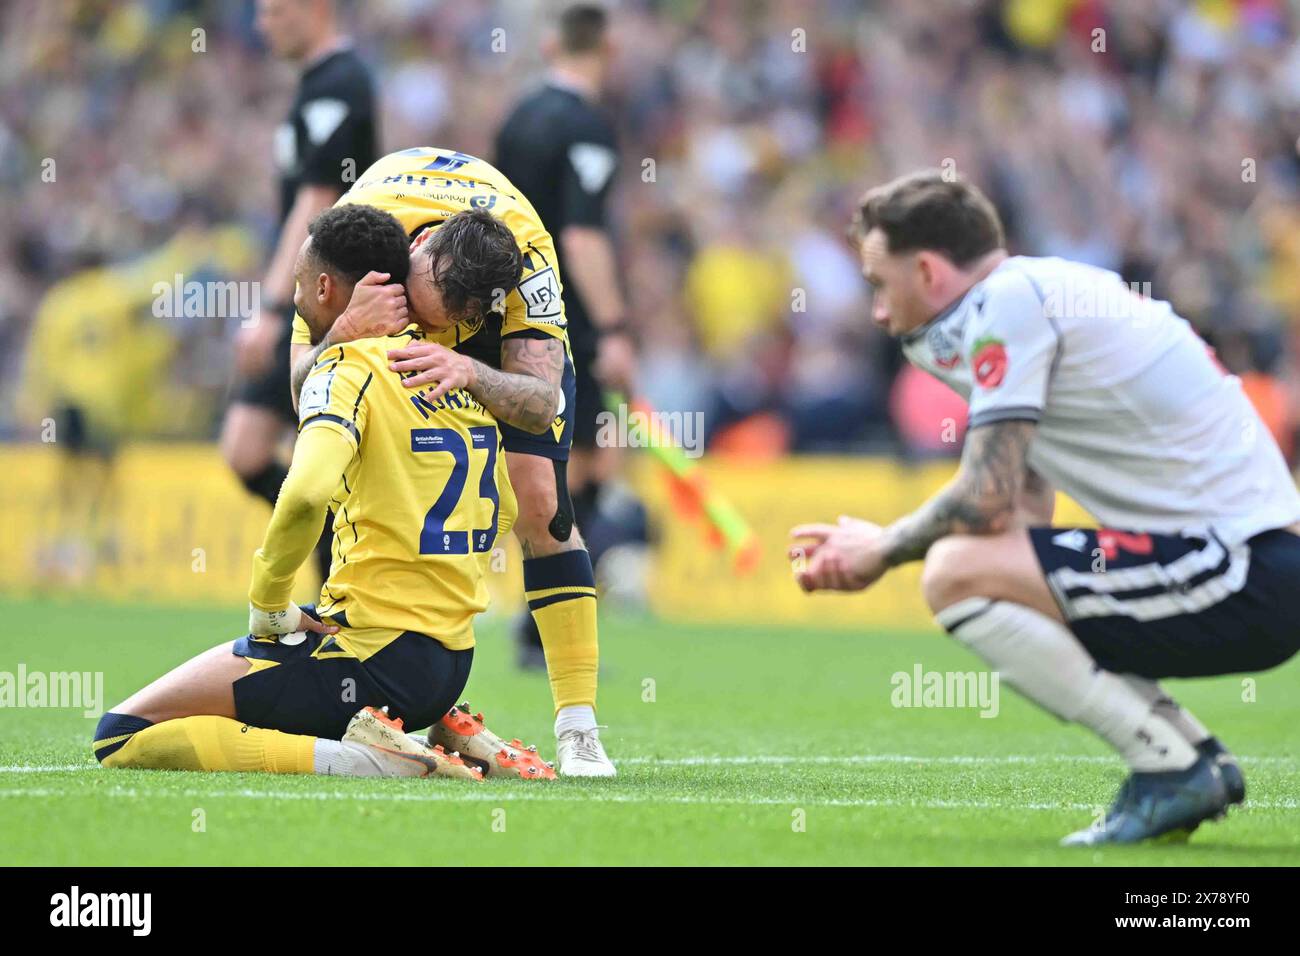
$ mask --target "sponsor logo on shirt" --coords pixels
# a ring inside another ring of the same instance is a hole
[[[558,281],[552,268],[548,267],[533,274],[522,281],[518,286],[518,290],[526,305],[526,313],[529,320],[538,323],[560,325],[564,324],[562,304]]]

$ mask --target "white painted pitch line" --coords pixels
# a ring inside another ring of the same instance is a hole
[[[1022,754],[1016,755],[923,755],[901,754],[825,755],[797,755],[699,755],[679,757],[625,757],[617,759],[618,765],[635,766],[688,767],[695,766],[795,766],[818,765],[851,766],[881,764],[918,764],[986,766],[1052,764],[1119,764],[1118,757],[1101,755]],[[0,765],[0,773],[79,772],[100,769],[98,763],[26,764]],[[1269,756],[1262,757],[1238,756],[1241,762],[1248,765],[1285,766],[1300,766],[1300,758]]]
[[[983,756],[951,755],[866,754],[862,755],[775,755],[691,756],[671,758],[645,757],[615,758],[618,765],[692,766],[799,765],[858,765],[908,763],[950,765],[994,765],[1078,763],[1119,765],[1119,757],[1100,755],[992,755]],[[1241,763],[1267,765],[1300,765],[1300,759],[1289,757],[1239,757]]]
[[[65,772],[86,771],[100,768],[98,764],[85,763],[87,764],[60,764],[0,765],[0,773],[9,773],[13,774],[49,772]]]
[[[501,803],[514,801],[566,803],[578,802],[739,806],[752,805],[803,806],[980,810],[1091,811],[1097,804],[1079,803],[1007,802],[972,800],[847,798],[809,798],[806,794],[783,797],[705,797],[684,795],[672,796],[549,789],[478,792],[471,790],[431,790],[425,793],[392,793],[352,792],[347,790],[283,792],[244,788],[225,790],[207,790],[196,788],[159,792],[117,787],[94,791],[94,797],[155,800],[170,797],[193,799],[258,799],[307,802],[350,800],[403,803]],[[45,787],[0,789],[0,797],[49,798],[85,795],[77,792]],[[1246,808],[1265,810],[1300,810],[1300,800],[1286,799],[1278,801],[1249,801]]]

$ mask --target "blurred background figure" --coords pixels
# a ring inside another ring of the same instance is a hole
[[[597,445],[597,417],[605,406],[605,393],[626,395],[635,383],[636,359],[631,320],[627,310],[606,206],[619,161],[614,125],[600,104],[613,56],[607,12],[598,5],[582,3],[566,7],[545,35],[543,46],[548,66],[543,83],[514,106],[496,136],[494,164],[531,200],[555,242],[575,375],[576,408],[561,411],[574,420],[573,446],[566,473],[577,526],[597,567],[606,549],[638,536],[644,541],[644,512],[623,494],[621,508],[600,510],[602,488],[615,474],[620,449]],[[541,638],[532,614],[522,613],[517,626],[521,666],[534,669],[545,668]]]
[[[238,382],[223,422],[220,439],[222,455],[248,491],[273,505],[288,471],[280,449],[297,420],[289,385],[294,286],[293,267],[311,220],[334,204],[356,178],[378,158],[373,84],[367,67],[338,28],[335,0],[257,0],[256,27],[273,55],[300,70],[295,98],[284,121],[275,130],[273,144],[274,166],[278,174],[279,228],[260,287],[260,310],[240,327],[235,339],[234,364]],[[315,555],[322,580],[329,575],[332,533],[327,520]]]

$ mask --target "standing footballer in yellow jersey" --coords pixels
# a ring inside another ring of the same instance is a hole
[[[481,334],[484,340],[478,352],[499,349],[501,338],[526,332],[556,339],[568,346],[554,244],[532,205],[500,172],[486,162],[463,153],[423,146],[390,154],[366,169],[336,205],[363,204],[391,213],[413,238],[467,209],[485,210],[504,223],[513,235],[523,257],[523,270],[518,285],[500,291],[500,304],[504,306],[504,317],[473,315],[428,336],[429,341],[454,349]],[[293,346],[309,346],[318,344],[302,315],[294,317]],[[299,360],[306,350],[299,350],[295,356]]]
[[[445,775],[480,780],[483,770],[541,777],[551,774],[534,756],[508,750],[478,722],[462,726],[452,706],[464,688],[473,656],[472,618],[487,605],[486,563],[498,533],[508,530],[517,513],[494,417],[461,388],[438,397],[404,388],[385,355],[390,347],[419,340],[425,331],[415,325],[394,336],[334,346],[312,368],[299,402],[300,435],[262,546],[253,557],[249,634],[194,658],[134,695],[101,719],[93,749],[106,766],[369,775]],[[322,332],[347,307],[398,316],[405,308],[401,286],[376,280],[407,278],[407,233],[390,215],[366,205],[333,208],[314,220],[295,266],[297,311]],[[449,228],[476,249],[500,251],[467,294],[484,309],[492,288],[517,282],[521,259],[508,230],[490,216],[466,215]],[[297,571],[312,551],[327,501],[335,512],[332,566],[317,609],[299,609],[289,597]],[[414,727],[434,725],[432,739],[465,751],[478,765],[402,733],[402,721]]]
[[[394,370],[415,373],[403,381],[407,388],[430,387],[434,396],[462,387],[480,401],[499,421],[508,470],[520,503],[515,531],[523,552],[525,596],[541,637],[552,689],[560,774],[575,776],[614,776],[615,770],[599,738],[595,712],[598,659],[596,592],[590,557],[574,520],[565,471],[572,441],[575,376],[569,346],[554,244],[533,206],[505,176],[485,161],[454,150],[420,147],[389,154],[365,170],[337,206],[366,204],[392,213],[413,238],[406,290],[411,315],[429,331],[424,340],[390,351]],[[523,263],[519,281],[495,290],[493,309],[467,312],[458,306],[464,260],[481,261],[474,253],[449,262],[444,235],[449,221],[470,212],[492,215],[512,233]],[[370,326],[347,312],[322,335],[299,316],[294,325],[291,392],[297,395],[310,368],[330,350],[353,339],[396,331],[406,319]]]

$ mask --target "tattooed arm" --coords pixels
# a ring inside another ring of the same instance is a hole
[[[977,427],[968,432],[958,474],[949,484],[917,510],[884,529],[885,562],[890,567],[923,558],[932,543],[950,534],[995,534],[1011,528],[1027,479],[1026,457],[1037,425],[1027,421],[1003,421]]]
[[[1052,484],[1032,469],[1027,468],[1023,489],[1017,508],[1017,517],[1020,523],[1026,526],[1044,526],[1051,525],[1055,510],[1056,492]]]
[[[1025,421],[1006,421],[973,428],[968,434],[959,473],[948,485],[913,513],[884,528],[867,521],[842,516],[836,524],[806,524],[793,528],[790,554],[798,584],[806,591],[828,590],[855,591],[869,587],[894,566],[923,558],[933,543],[950,534],[997,534],[1022,521],[1026,502],[1022,493],[1030,480],[1025,458],[1037,426]]]
[[[416,388],[432,385],[428,398],[433,401],[455,388],[465,388],[499,420],[534,434],[541,434],[550,427],[559,409],[565,355],[564,342],[554,337],[532,338],[517,336],[503,339],[500,371],[435,343],[419,343],[389,351],[390,369],[400,372],[418,372],[402,380],[405,387]]]
[[[559,411],[566,354],[563,340],[554,337],[538,338],[515,336],[502,340],[501,371],[483,367],[486,374],[478,377],[478,390],[471,388],[471,392],[500,419],[531,433],[540,434],[550,427]]]

